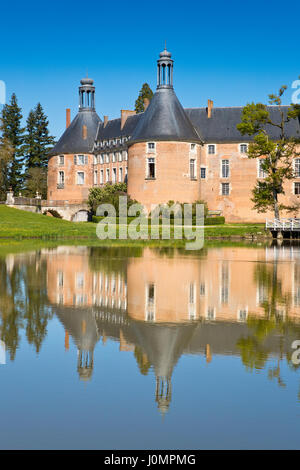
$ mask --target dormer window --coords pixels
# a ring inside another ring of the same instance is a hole
[[[216,145],[214,144],[209,144],[208,147],[208,154],[211,155],[216,154]]]
[[[155,143],[153,142],[149,142],[147,145],[148,152],[152,152],[151,153],[155,152]]]

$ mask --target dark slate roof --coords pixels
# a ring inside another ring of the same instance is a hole
[[[121,118],[118,118],[108,121],[104,128],[104,123],[101,123],[98,128],[96,139],[97,141],[102,140],[107,140],[121,137],[126,136],[131,136],[133,132],[136,127],[139,120],[143,113],[134,115],[128,116],[123,129],[121,129]]]
[[[210,142],[214,143],[221,142],[244,142],[251,141],[253,137],[247,136],[242,136],[236,127],[241,121],[241,116],[243,107],[228,107],[224,108],[213,108],[211,118],[207,118],[207,112],[206,108],[191,108],[185,109],[185,111],[205,142]],[[294,119],[287,124],[287,134],[291,137],[300,137],[300,124],[299,119]],[[268,106],[270,117],[273,122],[280,123],[280,117],[279,108],[276,106]],[[267,124],[266,129],[273,140],[279,139],[279,129]],[[282,106],[282,108],[286,114],[289,106]]]
[[[137,123],[129,143],[152,140],[157,141],[180,141],[197,142],[201,139],[180,103],[172,87],[158,88],[146,110],[141,116]]]
[[[92,153],[95,137],[97,132],[98,124],[102,122],[96,112],[91,110],[85,111],[83,110],[78,112],[78,113],[70,125],[65,131],[59,140],[50,152],[48,156],[63,154],[86,153]],[[84,124],[87,128],[87,139],[83,139],[83,131],[82,131]]]

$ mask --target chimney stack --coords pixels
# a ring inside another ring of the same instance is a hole
[[[71,120],[70,108],[67,108],[66,111],[66,128],[68,128],[70,126]]]
[[[136,111],[128,110],[121,110],[121,130],[122,130],[125,124],[128,117],[136,114]]]
[[[87,138],[87,127],[88,126],[84,125],[82,127],[82,136],[83,140],[86,140]]]
[[[106,114],[104,117],[104,128],[105,128],[108,122],[108,117]]]
[[[210,118],[211,118],[213,106],[213,101],[209,99],[208,100],[207,113],[207,117]]]
[[[150,100],[148,98],[144,98],[143,103],[144,101],[144,110],[145,112],[148,107],[150,103]]]

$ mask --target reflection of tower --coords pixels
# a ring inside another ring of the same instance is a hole
[[[80,378],[81,380],[86,381],[91,379],[93,370],[94,352],[93,350],[89,351],[85,350],[80,350],[79,348],[78,353],[77,370]]]
[[[155,399],[158,405],[158,407],[162,414],[163,415],[168,411],[169,407],[171,401],[172,391],[171,377],[156,377],[156,394]]]
[[[77,363],[77,370],[80,380],[87,381],[91,379],[93,371],[94,361],[94,348],[99,339],[99,335],[96,322],[93,314],[91,310],[84,310],[79,308],[59,307],[56,310],[56,314],[66,330],[66,336],[70,335],[73,339],[77,347],[77,352],[78,356]],[[64,342],[68,344],[68,340]]]
[[[200,323],[163,324],[159,324],[144,322],[138,322],[136,321],[132,323],[132,330],[135,338],[134,343],[139,346],[143,350],[152,366],[155,374],[156,380],[155,400],[160,411],[163,415],[168,411],[172,395],[172,390],[171,379],[174,367],[178,361],[184,350],[191,340]]]

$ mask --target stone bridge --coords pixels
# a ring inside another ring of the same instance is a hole
[[[54,201],[50,200],[42,200],[38,193],[35,198],[28,198],[20,196],[16,198],[11,191],[7,193],[6,205],[18,209],[38,213],[45,214],[52,217],[55,212],[64,219],[69,221],[80,222],[90,220],[90,213],[88,204],[78,201],[68,201],[58,200]]]

